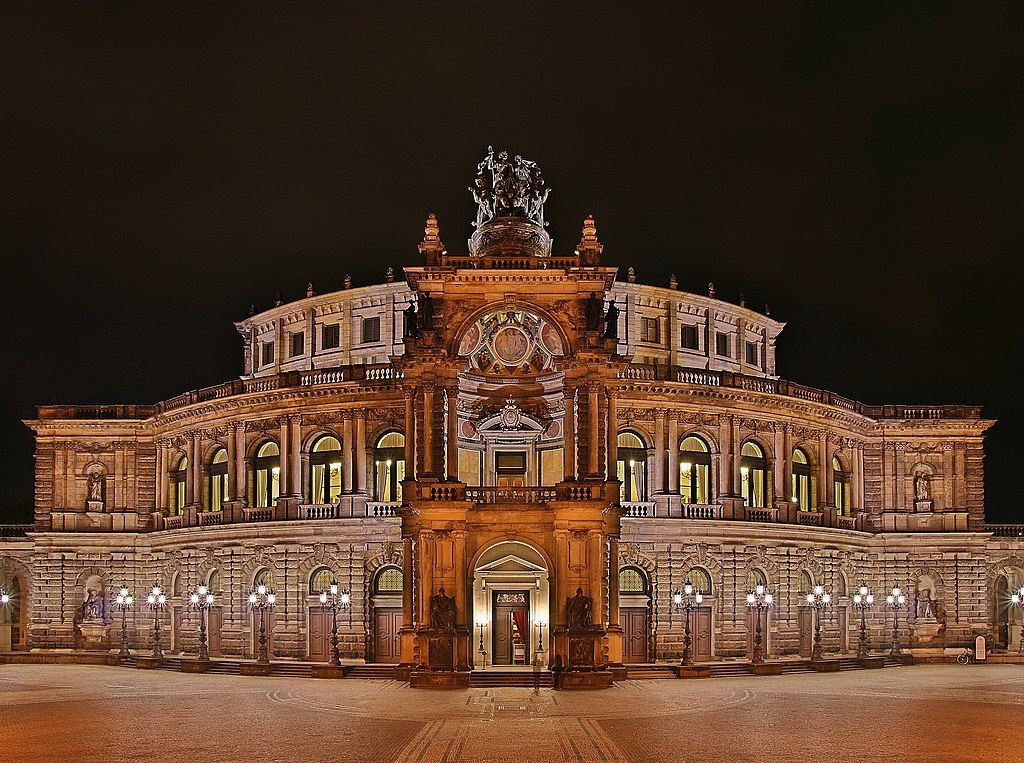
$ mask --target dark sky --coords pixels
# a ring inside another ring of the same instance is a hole
[[[358,286],[381,281],[386,265],[415,264],[425,215],[436,211],[449,252],[464,251],[475,206],[466,188],[489,143],[538,162],[553,190],[546,209],[557,253],[571,252],[585,214],[595,214],[608,265],[635,266],[641,282],[663,284],[674,271],[683,289],[700,293],[714,280],[719,298],[771,305],[773,316],[788,323],[779,347],[781,376],[869,403],[977,403],[1000,422],[987,438],[987,501],[990,521],[1023,521],[1015,504],[1016,458],[1024,417],[1017,402],[1021,289],[1022,68],[1014,5],[808,2],[634,6],[623,3],[336,3],[52,4],[7,2],[0,9],[0,238],[4,277],[0,316],[7,340],[0,404],[6,476],[0,489],[0,521],[28,521],[32,496],[31,437],[21,422],[41,403],[150,403],[238,376],[242,349],[231,322],[270,305],[275,292],[298,299],[310,280],[320,293],[338,289],[347,272]]]

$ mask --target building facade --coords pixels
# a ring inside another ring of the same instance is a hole
[[[992,423],[974,406],[871,406],[779,378],[774,346],[784,324],[754,310],[707,296],[641,284],[601,264],[602,246],[589,216],[573,252],[554,254],[543,218],[547,190],[536,164],[492,152],[481,162],[473,190],[480,209],[464,254],[449,255],[432,214],[419,247],[421,263],[381,283],[283,303],[236,323],[243,345],[242,377],[153,405],[41,406],[29,422],[36,439],[35,525],[0,539],[0,585],[14,595],[0,618],[0,650],[116,648],[121,632],[111,601],[122,585],[140,598],[155,584],[169,594],[162,622],[170,652],[195,653],[200,622],[185,598],[200,583],[214,591],[208,644],[213,655],[254,657],[258,627],[246,597],[260,583],[277,592],[268,630],[273,658],[329,660],[333,624],[318,595],[334,581],[351,596],[337,623],[342,657],[394,664],[400,676],[524,663],[618,676],[628,664],[680,660],[688,623],[672,596],[688,582],[703,595],[690,614],[693,657],[706,661],[752,655],[756,625],[746,596],[760,584],[775,595],[763,625],[767,655],[811,655],[813,619],[806,595],[819,585],[832,596],[820,619],[825,652],[856,652],[861,620],[852,595],[867,585],[879,599],[865,614],[870,647],[888,650],[895,619],[904,647],[940,650],[985,634],[995,648],[1020,648],[1020,609],[1010,605],[1010,593],[1024,584],[1023,527],[985,525],[983,435]],[[141,648],[152,638],[153,616],[140,606],[129,617],[130,643]],[[884,595],[898,585],[908,596],[903,610],[887,609]]]

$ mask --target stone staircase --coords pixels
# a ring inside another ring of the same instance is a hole
[[[626,666],[627,678],[630,680],[674,679],[677,677],[673,667],[668,665],[648,664],[635,664]]]
[[[395,680],[395,670],[396,666],[392,664],[364,664],[352,666],[346,673],[346,678],[359,679],[391,680]]]
[[[493,669],[489,670],[473,670],[470,674],[470,688],[519,687],[533,688],[537,686],[541,688],[553,688],[553,675],[551,671],[509,671]]]

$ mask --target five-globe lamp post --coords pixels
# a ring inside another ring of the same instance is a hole
[[[860,610],[860,629],[857,656],[860,660],[868,657],[868,652],[866,622],[866,612],[868,608],[874,604],[874,596],[867,586],[861,586],[858,591],[853,597],[854,605]]]
[[[122,586],[114,600],[113,604],[121,612],[121,646],[119,657],[123,659],[130,656],[128,636],[127,619],[127,612],[132,608],[134,599],[128,588]]]
[[[199,612],[200,619],[199,642],[199,659],[206,662],[210,659],[207,636],[207,626],[208,612],[214,601],[214,596],[205,585],[200,584],[189,595],[189,607]]]
[[[900,610],[906,605],[906,598],[899,587],[894,587],[891,592],[886,598],[886,603],[893,611],[893,625],[892,644],[890,652],[891,655],[899,655],[902,653],[899,641],[899,630],[898,623]]]
[[[248,597],[248,604],[253,614],[258,613],[259,623],[259,645],[257,663],[264,664],[269,664],[269,653],[266,629],[266,614],[268,610],[272,610],[276,601],[276,595],[267,585],[259,584],[251,591]]]
[[[1021,586],[1021,588],[1013,593],[1011,597],[1011,602],[1022,609],[1022,617],[1020,627],[1020,637],[1019,652],[1024,655],[1024,586]]]
[[[153,657],[157,659],[162,659],[163,653],[161,642],[161,627],[160,616],[161,612],[165,606],[167,600],[162,588],[158,585],[154,585],[150,593],[147,597],[147,604],[153,613],[154,618],[153,641]]]
[[[321,606],[330,608],[332,615],[332,654],[329,664],[333,666],[340,666],[340,660],[337,617],[339,609],[347,609],[350,605],[350,592],[346,589],[339,589],[339,585],[335,582],[330,585],[329,589],[320,592],[319,599]]]
[[[479,646],[478,651],[481,656],[481,669],[486,670],[486,658],[487,654],[484,643],[484,630],[487,624],[485,620],[479,620],[476,624],[479,631]]]
[[[757,664],[764,663],[763,636],[761,621],[761,614],[769,609],[773,602],[773,596],[765,586],[758,584],[755,589],[747,594],[747,607],[755,612],[755,633],[752,658],[752,663]]]
[[[544,653],[543,644],[543,630],[547,624],[544,620],[538,620],[536,624],[538,629],[538,643],[536,651],[538,653]]]
[[[691,626],[691,614],[693,607],[702,603],[703,599],[702,593],[698,590],[697,591],[688,579],[682,590],[678,589],[673,593],[673,605],[676,610],[683,609],[685,613],[684,630],[684,646],[681,664],[685,666],[693,665]]]
[[[814,613],[815,621],[814,637],[811,658],[814,661],[819,661],[823,659],[821,643],[821,615],[825,607],[829,606],[831,599],[831,595],[821,585],[817,585],[806,596],[807,603],[812,609]]]

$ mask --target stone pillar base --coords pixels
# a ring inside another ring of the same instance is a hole
[[[431,671],[415,670],[410,673],[409,680],[411,688],[454,689],[469,688],[470,682],[470,673],[466,671]]]
[[[270,675],[271,667],[269,663],[243,663],[239,665],[239,674],[245,676],[266,676]]]
[[[156,669],[163,661],[163,659],[151,656],[137,656],[135,659],[136,668],[141,669]]]
[[[840,668],[840,661],[837,659],[822,659],[820,660],[813,660],[809,663],[812,669],[818,672],[838,672]]]
[[[885,656],[870,656],[868,657],[858,658],[858,663],[865,668],[875,669],[884,667],[885,660]]]
[[[597,671],[589,672],[563,671],[556,679],[556,688],[569,690],[578,689],[600,689],[611,688],[613,681],[612,671]]]
[[[760,663],[758,664],[751,664],[748,668],[753,675],[760,676],[782,675],[782,665],[775,663]]]
[[[311,678],[334,679],[339,679],[344,677],[348,671],[346,666],[325,664],[316,664],[311,667]]]
[[[702,666],[683,666],[673,666],[673,670],[679,678],[693,679],[698,678],[709,678],[711,674],[710,667]]]
[[[191,673],[204,673],[209,670],[211,662],[210,660],[195,659],[183,659],[180,663],[180,668],[182,672]]]

